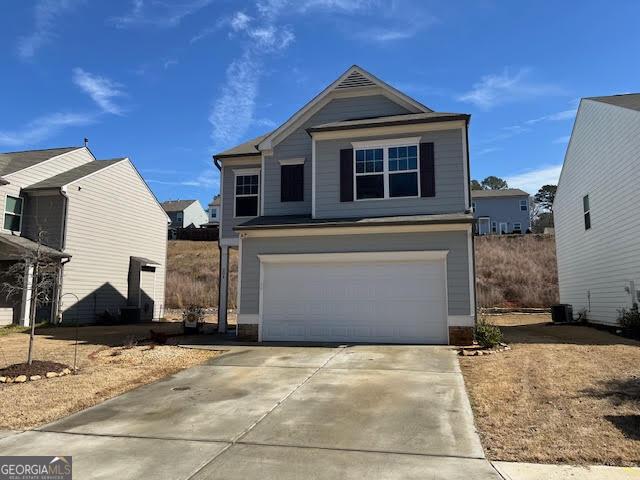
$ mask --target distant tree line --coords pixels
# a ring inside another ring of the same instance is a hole
[[[553,212],[553,204],[557,189],[557,185],[543,185],[533,197],[530,197],[530,213],[532,229],[533,233],[542,233],[546,227],[554,227]],[[471,180],[471,190],[501,190],[509,188],[507,181],[497,176],[489,176],[480,181],[475,179]]]

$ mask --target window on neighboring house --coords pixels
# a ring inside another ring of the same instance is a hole
[[[217,216],[217,209],[215,208],[214,207],[211,211],[211,216],[212,218],[216,218]]]
[[[493,221],[492,223],[491,221],[491,229],[492,233],[497,233],[497,222]]]
[[[417,197],[419,193],[419,175],[418,145],[391,146],[354,149],[355,163],[355,188],[357,200],[386,198]]]
[[[8,231],[15,232],[20,232],[21,230],[23,207],[23,199],[20,197],[16,197],[7,195],[5,201],[5,208],[3,228]]]
[[[255,173],[247,174],[237,173],[235,179],[235,206],[234,217],[254,217],[258,215],[259,174]]]
[[[520,200],[520,210],[523,211],[527,211],[528,209],[528,201],[526,200]]]
[[[521,233],[522,231],[521,227],[521,223],[515,222],[513,224],[513,232],[516,233]]]
[[[589,195],[585,195],[583,198],[583,202],[584,222],[585,230],[587,230],[591,228],[590,207],[589,199]]]

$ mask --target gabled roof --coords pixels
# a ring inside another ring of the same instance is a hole
[[[33,166],[50,159],[68,152],[85,147],[75,147],[67,147],[38,150],[21,151],[15,152],[0,153],[0,176],[4,175],[8,175]]]
[[[334,122],[313,126],[307,129],[308,133],[324,131],[345,130],[379,126],[401,125],[448,121],[462,120],[469,121],[470,114],[438,112],[428,112],[426,113],[397,115],[389,116],[384,116],[369,118]]]
[[[210,204],[210,205],[215,206],[219,206],[221,203],[221,195],[219,194],[215,196],[213,200]]]
[[[630,94],[624,94],[608,96],[592,97],[587,97],[584,99],[610,104],[616,106],[630,109],[640,111],[640,93],[632,93]]]
[[[350,89],[359,90],[375,87],[380,87],[385,95],[393,98],[411,109],[416,113],[432,112],[431,109],[410,97],[381,80],[357,65],[353,65],[337,79],[293,115],[284,123],[261,140],[258,148],[261,150],[273,148],[273,141],[277,136],[285,131],[295,124],[318,105],[334,90],[342,92]]]
[[[194,199],[190,199],[188,200],[174,200],[162,202],[161,205],[166,212],[180,212],[184,210],[192,204],[198,201]]]
[[[528,193],[520,189],[502,189],[498,190],[472,190],[471,193],[472,198],[496,198],[500,197],[521,196],[529,196]]]
[[[32,185],[24,189],[26,192],[38,190],[55,189],[61,188],[66,185],[99,171],[112,165],[126,160],[126,158],[118,158],[116,159],[92,161],[54,176]]]
[[[254,154],[256,155],[260,155],[260,151],[257,149],[257,145],[268,136],[272,132],[270,132],[254,138],[234,147],[214,155],[215,159],[237,157],[250,155]]]

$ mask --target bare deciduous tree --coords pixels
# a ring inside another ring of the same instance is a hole
[[[33,347],[35,335],[35,324],[37,308],[52,302],[57,282],[60,265],[60,257],[53,254],[52,250],[45,245],[46,232],[40,230],[33,249],[25,249],[19,256],[16,262],[0,275],[0,292],[8,298],[16,296],[24,296],[30,300],[29,318],[30,324],[30,336],[27,361],[31,365],[33,358]]]

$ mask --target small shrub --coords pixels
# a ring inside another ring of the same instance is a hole
[[[191,305],[183,311],[183,321],[190,324],[196,323],[199,324],[204,322],[205,314],[205,309],[201,307],[195,305]]]
[[[632,336],[640,338],[640,312],[636,303],[631,309],[624,309],[619,310],[619,316],[618,320],[625,331]]]
[[[499,327],[487,323],[485,319],[481,318],[477,323],[475,329],[475,338],[479,345],[485,348],[494,348],[500,344],[503,340],[503,336]]]

